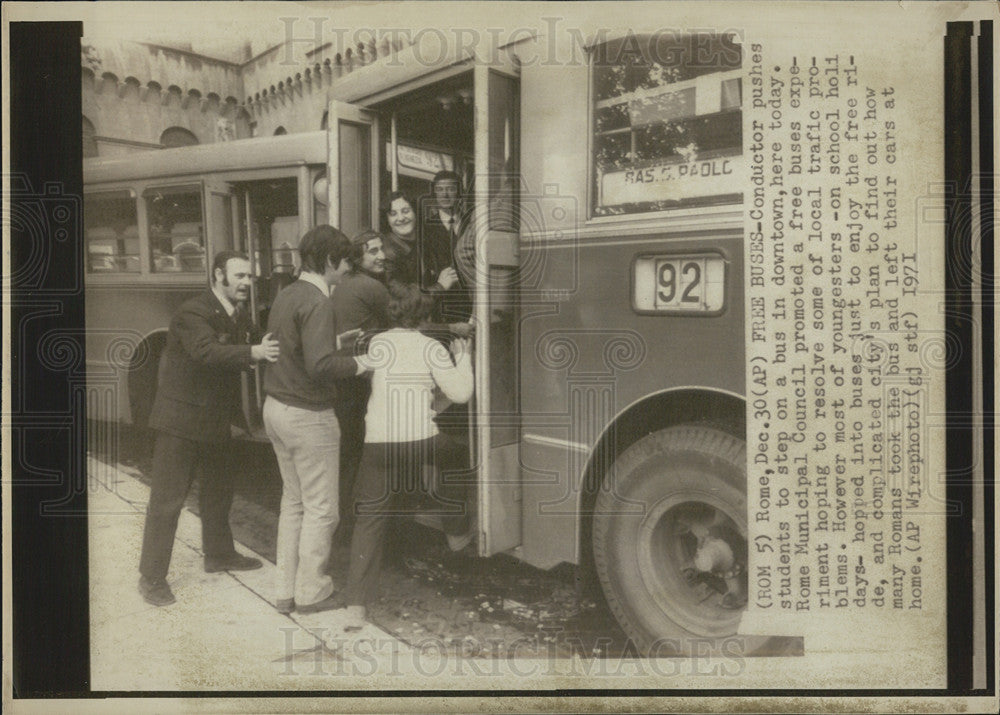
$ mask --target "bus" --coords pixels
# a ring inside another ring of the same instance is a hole
[[[90,417],[141,423],[149,414],[169,317],[182,300],[207,284],[209,256],[225,247],[247,251],[256,277],[251,309],[260,321],[277,291],[295,276],[297,241],[308,228],[326,221],[350,235],[379,225],[379,198],[392,188],[427,196],[434,172],[450,168],[463,178],[464,206],[475,234],[475,396],[469,422],[480,557],[505,553],[544,570],[566,562],[593,576],[626,634],[645,652],[664,655],[738,637],[747,599],[747,559],[742,162],[742,53],[738,38],[728,33],[625,34],[602,36],[582,48],[581,61],[547,62],[554,39],[536,34],[513,43],[425,49],[418,43],[334,80],[328,88],[325,130],[172,149],[85,162],[86,292]],[[249,372],[244,378],[243,437],[262,438],[260,377]]]

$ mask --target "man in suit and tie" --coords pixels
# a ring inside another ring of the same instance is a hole
[[[460,178],[454,171],[442,170],[433,176],[432,185],[433,199],[425,209],[420,237],[421,249],[422,289],[437,293],[439,302],[434,318],[436,322],[459,322],[467,320],[471,314],[469,286],[464,285],[455,269],[455,248],[465,227],[462,219]]]
[[[194,476],[199,475],[199,492],[205,572],[257,569],[261,561],[236,553],[228,519],[234,490],[227,458],[232,423],[240,411],[240,373],[258,362],[275,362],[279,353],[278,342],[266,334],[259,344],[250,344],[253,327],[245,305],[251,285],[250,263],[246,254],[222,250],[213,260],[212,287],[181,305],[170,324],[161,379],[148,424],[157,431],[153,459],[151,492],[147,511],[140,564],[139,590],[147,602],[160,607],[176,601],[166,581],[178,519]]]

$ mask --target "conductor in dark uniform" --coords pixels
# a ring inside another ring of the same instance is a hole
[[[433,321],[452,323],[467,321],[472,314],[471,287],[456,270],[454,257],[459,238],[466,229],[462,214],[461,184],[459,175],[453,171],[443,170],[433,176],[432,185],[433,200],[425,207],[419,239],[422,277],[421,286],[425,291],[434,291],[444,285],[444,291],[436,292],[437,304]]]
[[[278,343],[266,334],[259,344],[250,345],[253,327],[245,305],[251,285],[250,262],[245,254],[225,250],[214,257],[211,288],[184,303],[171,320],[160,381],[149,422],[157,434],[153,457],[151,492],[147,511],[141,556],[139,590],[147,602],[162,607],[176,601],[166,579],[179,515],[194,477],[200,476],[199,496],[205,571],[249,570],[261,567],[260,561],[236,553],[229,524],[229,512],[233,496],[233,484],[227,458],[231,426],[240,409],[240,373],[260,361],[274,362],[278,356]]]

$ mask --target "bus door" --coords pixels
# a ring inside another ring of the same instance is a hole
[[[236,207],[234,203],[235,198],[232,187],[229,183],[208,180],[205,184],[205,199],[207,234],[209,238],[209,243],[207,253],[209,274],[211,274],[211,263],[213,255],[223,250],[237,250],[234,219]]]
[[[515,67],[480,63],[474,68],[475,160],[474,224],[476,233],[475,268],[475,317],[476,321],[475,368],[476,377],[475,418],[477,429],[475,452],[478,465],[479,554],[485,557],[521,545],[521,490],[519,460],[520,419],[518,302],[515,288],[518,266],[518,236],[520,217],[519,124],[519,79]]]
[[[379,140],[379,124],[377,113],[337,100],[331,100],[328,106],[328,157],[329,175],[327,184],[329,213],[328,222],[349,237],[368,229],[378,229],[379,173],[380,165],[378,154]]]
[[[437,168],[452,168],[464,178],[466,221],[474,235],[472,277],[476,326],[474,361],[476,392],[469,410],[469,447],[476,473],[480,555],[489,555],[517,547],[521,542],[521,489],[519,480],[518,311],[514,287],[518,268],[519,156],[519,83],[515,68],[480,65],[381,104],[388,147],[380,153],[387,158],[384,177],[380,170],[379,125],[377,113],[335,100],[329,104],[330,222],[349,235],[364,228],[377,228],[377,189],[426,187]],[[424,216],[428,196],[416,196],[418,216]],[[475,175],[466,174],[474,165]]]
[[[312,198],[316,170],[303,166],[291,175],[287,172],[256,180],[230,183],[233,197],[229,219],[236,228],[231,247],[249,255],[254,280],[251,287],[249,307],[255,329],[262,334],[266,329],[271,304],[280,290],[293,281],[299,267],[298,245],[301,237],[311,226],[317,209]],[[262,423],[263,391],[263,370],[255,370],[243,375],[243,408],[248,432],[256,439],[266,439]]]

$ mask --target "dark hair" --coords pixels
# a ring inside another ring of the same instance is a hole
[[[211,280],[214,285],[216,281],[215,271],[218,269],[223,271],[224,277],[227,275],[226,268],[229,261],[235,259],[239,259],[249,261],[248,255],[242,252],[233,250],[224,250],[215,254],[212,265]]]
[[[416,215],[417,205],[410,195],[400,190],[395,190],[386,193],[383,198],[381,206],[381,213],[384,227],[388,233],[392,231],[388,216],[392,203],[398,199],[403,199],[408,203],[414,215],[414,236],[419,231],[419,222]]]
[[[432,189],[441,181],[448,180],[452,180],[456,182],[460,194],[461,192],[461,180],[459,176],[456,172],[449,170],[441,170],[436,173],[432,179]]]
[[[351,244],[350,249],[346,257],[352,273],[359,271],[361,266],[363,257],[366,251],[367,243],[375,239],[384,240],[382,234],[376,231],[368,229],[358,234],[351,238]]]
[[[390,296],[387,310],[390,323],[395,327],[416,328],[428,318],[434,306],[434,302],[432,298],[421,291],[417,284],[401,283],[392,283],[389,287]]]
[[[403,191],[399,190],[393,190],[384,195],[381,206],[382,215],[387,216],[391,208],[391,204],[396,200],[402,198],[413,208],[415,207],[415,203],[409,195]]]
[[[331,226],[324,224],[315,227],[306,232],[300,241],[299,249],[302,265],[302,269],[313,273],[324,274],[328,263],[335,266],[348,256],[351,246],[349,239],[339,230]]]

